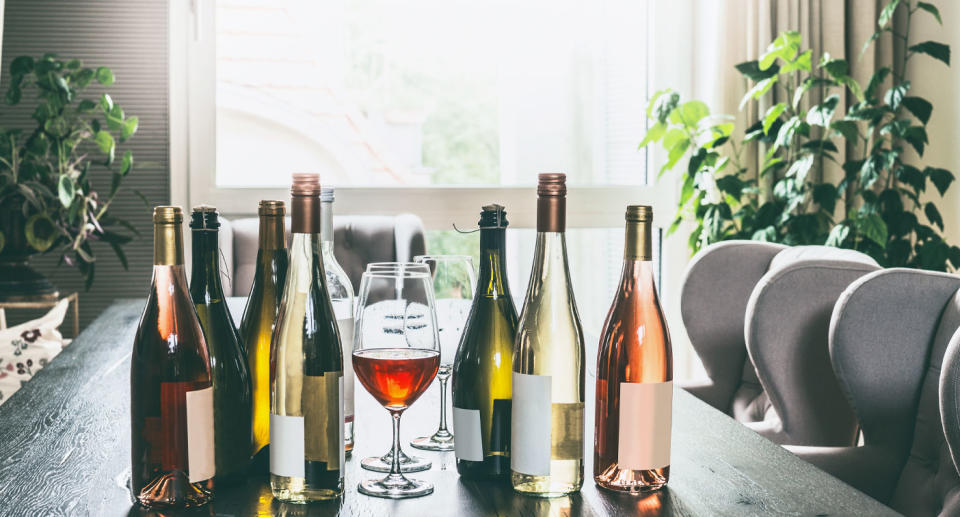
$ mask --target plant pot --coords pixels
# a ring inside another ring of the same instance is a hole
[[[37,301],[58,298],[59,293],[56,287],[43,275],[29,265],[30,258],[39,253],[27,243],[23,230],[25,218],[18,208],[14,210],[0,210],[0,229],[5,237],[5,244],[0,254],[0,301]]]

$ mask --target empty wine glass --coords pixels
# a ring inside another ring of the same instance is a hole
[[[441,451],[454,451],[454,435],[447,429],[446,412],[447,383],[465,323],[472,305],[473,291],[476,282],[472,257],[464,255],[425,255],[415,257],[415,262],[429,266],[436,300],[436,309],[441,351],[441,363],[438,376],[441,391],[440,406],[440,421],[438,430],[432,435],[415,439],[410,443],[413,447],[426,450]]]
[[[382,479],[360,481],[358,492],[368,495],[395,499],[422,496],[433,492],[433,484],[405,477],[401,471],[399,448],[399,428],[401,413],[420,397],[436,376],[441,361],[432,282],[429,274],[404,268],[366,271],[362,276],[357,312],[353,359],[356,377],[370,394],[391,413],[393,421],[393,450],[389,474]]]
[[[418,272],[429,275],[430,271],[426,264],[409,262],[374,262],[368,264],[366,268],[367,272]],[[399,451],[401,472],[408,473],[424,471],[431,468],[432,462],[425,458],[407,455],[400,447]],[[392,459],[395,450],[392,445],[390,450],[382,456],[368,457],[361,460],[361,467],[368,470],[379,472],[390,472]],[[396,299],[402,298],[402,284],[376,285],[373,290],[380,289],[393,294]],[[364,290],[364,277],[361,278],[360,293]],[[393,325],[395,322],[385,320],[385,323]]]

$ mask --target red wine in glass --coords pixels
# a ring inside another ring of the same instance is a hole
[[[440,362],[440,353],[434,350],[394,348],[358,350],[353,353],[353,365],[356,376],[368,392],[382,405],[389,410],[404,410],[419,398],[432,382],[437,373]]]

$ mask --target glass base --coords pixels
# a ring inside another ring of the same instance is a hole
[[[438,432],[431,436],[417,438],[409,443],[412,447],[423,450],[436,451],[454,451],[454,435],[448,432],[442,433],[438,431]]]
[[[432,462],[424,458],[406,455],[401,448],[400,455],[400,469],[402,473],[406,473],[419,472],[429,470],[432,466]],[[361,467],[364,469],[377,472],[389,473],[391,471],[392,451],[380,457],[370,457],[364,458],[361,462]]]
[[[358,485],[358,491],[362,494],[370,496],[394,499],[398,499],[418,497],[424,496],[433,493],[434,489],[433,484],[420,480],[406,478],[401,475],[390,475],[385,478],[380,480],[367,480],[361,481]]]

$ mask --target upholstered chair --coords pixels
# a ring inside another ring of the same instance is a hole
[[[859,252],[822,246],[789,247],[752,241],[731,241],[714,245],[701,252],[689,266],[681,293],[681,312],[688,335],[710,378],[708,383],[686,387],[689,391],[776,443],[807,445],[851,445],[857,438],[857,423],[852,410],[842,396],[831,367],[828,351],[828,328],[833,305],[845,287],[858,278],[879,268],[874,260]]]
[[[418,216],[411,214],[402,214],[395,216],[334,216],[334,244],[337,260],[344,269],[356,290],[359,286],[360,278],[368,263],[386,261],[411,261],[414,256],[424,254],[426,249],[423,224]],[[249,292],[255,270],[258,247],[259,222],[257,218],[241,218],[222,224],[220,241],[221,253],[234,277],[224,282],[225,292],[234,296],[246,296]],[[288,217],[286,224],[288,243],[290,239],[290,222]]]
[[[960,481],[945,438],[940,412],[941,367],[949,343],[956,349],[960,324],[960,277],[948,274],[897,268],[871,273],[850,285],[837,302],[832,317],[830,335],[830,354],[842,391],[856,412],[862,430],[862,444],[849,447],[787,447],[802,457],[904,514],[921,516],[960,515]],[[946,426],[957,433],[956,406],[946,411]],[[949,375],[957,369],[954,350],[942,373]],[[947,404],[956,401],[956,392],[943,398]],[[952,379],[955,387],[958,378],[954,372]]]

